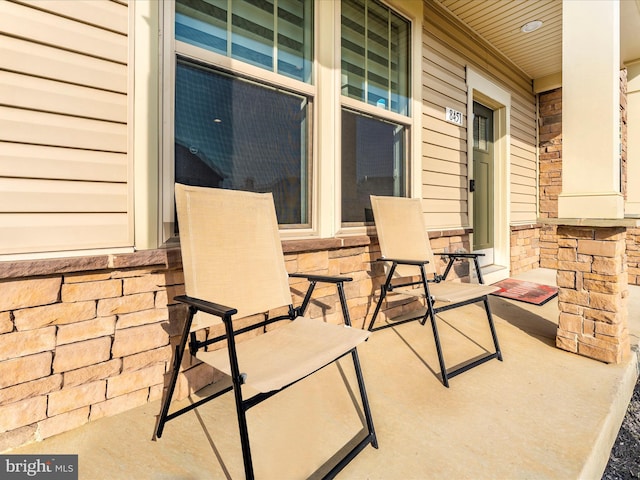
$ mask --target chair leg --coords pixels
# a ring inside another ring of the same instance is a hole
[[[246,410],[243,403],[241,389],[240,385],[236,385],[236,381],[234,378],[234,391],[240,436],[246,480],[254,480],[254,475],[247,423],[246,414]]]
[[[489,303],[488,296],[485,296],[483,300],[484,302],[485,308],[487,315],[489,325],[493,340],[497,357],[498,360],[502,361],[502,355],[498,341],[497,335],[494,324],[490,307]]]
[[[484,280],[482,276],[481,269],[477,255],[476,257],[475,255],[473,259],[479,284],[484,284]]]
[[[356,445],[345,455],[341,459],[330,471],[323,476],[323,480],[330,480],[336,477],[341,470],[363,450],[366,446],[370,444],[377,449],[378,447],[377,439],[374,428],[370,409],[367,397],[357,351],[354,347],[351,351],[355,371],[361,395],[361,399],[368,431],[368,435]]]
[[[374,448],[378,449],[378,444],[368,399],[358,355],[356,348],[352,349],[352,358],[361,396],[362,403],[366,421],[371,443]]]
[[[386,296],[386,289],[387,285],[385,281],[385,284],[381,285],[380,296],[372,317],[372,318],[368,326],[367,330],[372,332],[375,321],[376,320],[380,310],[383,302]]]
[[[246,415],[247,408],[243,399],[242,392],[242,386],[244,379],[239,369],[236,347],[231,317],[230,315],[223,318],[226,332],[232,383],[237,415],[243,458],[244,467],[246,480],[254,480],[254,475]]]
[[[173,369],[165,398],[163,400],[162,406],[155,433],[154,438],[161,438],[167,419],[169,410],[177,381],[178,376],[191,326],[196,310],[192,308],[189,308],[189,313],[184,328],[179,345],[176,347],[173,365]]]
[[[430,293],[425,269],[423,264],[420,268],[421,272],[421,278],[425,295],[425,302],[427,311],[421,321],[422,326],[426,323],[427,316],[429,317],[432,328],[439,363],[441,370],[442,381],[445,387],[449,388],[448,376],[440,341],[436,320],[436,316],[434,308],[434,301]]]
[[[351,352],[352,358],[361,396],[362,403],[368,430],[371,444],[374,448],[378,448],[376,436],[371,413],[365,386],[358,354],[355,348]],[[347,325],[351,326],[351,321],[342,281],[338,285],[338,292],[344,320]],[[371,325],[375,319],[375,313]],[[376,313],[379,309],[379,308],[376,309]]]
[[[436,348],[438,357],[439,364],[441,369],[441,373],[443,385],[448,388],[449,387],[448,376],[440,341],[436,321],[436,316],[434,312],[433,307],[430,300],[427,300],[428,315],[430,319],[431,324]]]

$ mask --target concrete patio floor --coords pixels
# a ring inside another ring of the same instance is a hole
[[[376,332],[359,350],[380,449],[366,447],[337,477],[345,479],[600,479],[638,376],[638,346],[640,339],[640,287],[630,287],[629,319],[633,353],[622,365],[609,365],[556,349],[557,298],[540,307],[494,297],[490,300],[505,361],[493,360],[451,379],[449,389],[442,385],[430,327],[415,322]],[[151,441],[159,405],[157,401],[111,418],[102,419],[66,433],[5,453],[26,454],[78,454],[80,479],[244,479],[239,439],[232,395],[226,395],[168,423],[162,439]],[[362,435],[362,422],[351,362],[344,360],[250,410],[248,419],[257,479],[318,478],[331,462],[331,455]],[[474,305],[440,314],[439,322],[444,352],[449,368],[492,347],[482,308]],[[519,278],[554,285],[555,271],[538,269]]]

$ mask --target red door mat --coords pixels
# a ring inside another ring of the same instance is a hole
[[[543,305],[558,294],[558,288],[556,287],[531,282],[509,278],[492,284],[495,286],[500,287],[499,291],[493,293],[493,295],[520,301],[536,305]]]

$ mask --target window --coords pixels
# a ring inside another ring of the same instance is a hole
[[[309,102],[306,97],[258,84],[179,59],[176,72],[175,117],[175,181],[184,184],[260,192],[272,192],[280,225],[308,225],[308,121]]]
[[[308,0],[177,0],[175,8],[175,31],[177,62],[175,74],[174,145],[174,180],[178,182],[194,185],[273,193],[279,224],[288,227],[308,227],[310,223],[310,139],[312,98],[307,94],[296,91],[294,82],[283,80],[290,88],[249,79],[241,72],[229,72],[214,66],[216,56],[229,57],[299,82],[310,83],[312,70],[313,2]],[[179,41],[198,48],[190,50]]]
[[[296,0],[176,0],[175,21],[175,39],[302,81],[309,83],[311,79],[313,26],[313,2]]]
[[[371,220],[369,194],[404,196],[408,194],[408,146],[413,123],[410,110],[410,50],[411,22],[376,0],[179,0],[164,3],[169,9],[164,27],[174,30],[164,47],[171,60],[165,62],[165,102],[163,109],[165,133],[163,177],[163,241],[177,233],[173,208],[173,183],[273,193],[283,236],[296,237],[308,235],[331,236],[347,226],[361,228]],[[334,20],[341,18],[339,32]]]
[[[403,196],[407,194],[407,128],[401,124],[393,121],[387,112],[409,116],[410,67],[410,22],[395,13],[387,7],[372,0],[342,0],[341,31],[342,95],[376,107],[378,115],[360,113],[342,107],[342,224],[371,222],[369,194]]]
[[[342,42],[341,46],[343,86],[343,95],[398,113],[409,115],[409,56],[410,26],[409,22],[393,12],[389,8],[371,0],[343,0],[342,5]]]
[[[488,136],[489,130],[487,127],[488,118],[484,116],[474,113],[473,126],[473,147],[480,150],[484,151],[488,151],[489,140]]]
[[[406,194],[404,172],[405,151],[405,130],[403,126],[366,116],[344,109],[342,115],[342,223],[373,221],[369,198],[370,194],[389,196],[402,196]]]

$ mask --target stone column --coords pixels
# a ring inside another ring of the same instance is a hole
[[[620,363],[630,352],[630,343],[627,318],[628,314],[627,303],[628,292],[627,265],[625,253],[626,227],[603,227],[558,225],[558,260],[557,281],[559,288],[559,307],[560,311],[556,342],[556,347],[608,363]]]

